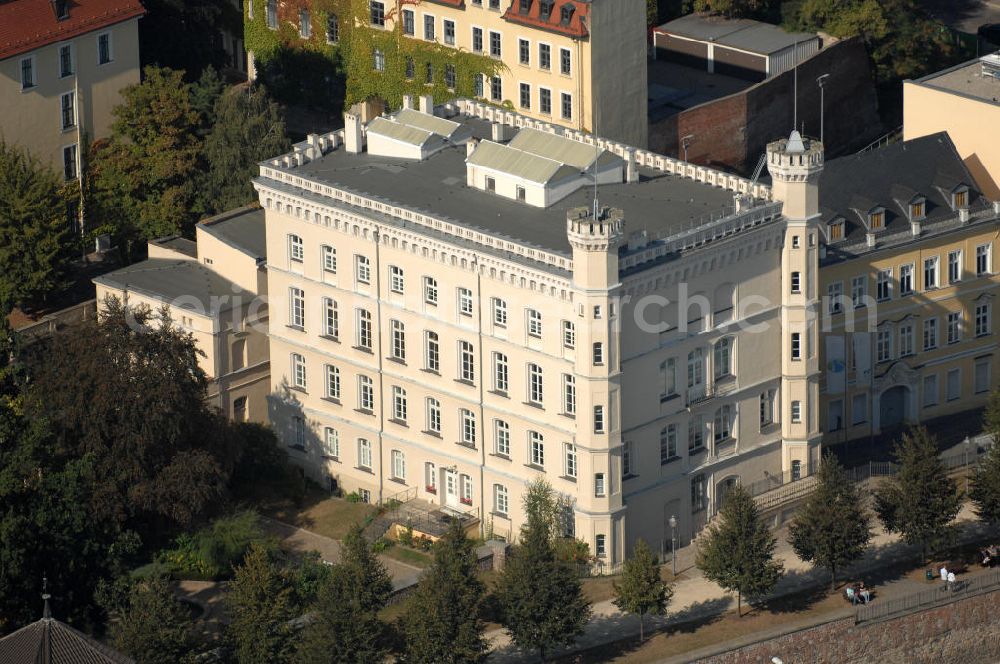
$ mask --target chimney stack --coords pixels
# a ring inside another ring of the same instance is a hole
[[[352,112],[344,112],[344,119],[345,121],[344,134],[345,147],[348,153],[357,154],[361,152],[363,148],[363,140],[362,125],[360,115]]]
[[[433,99],[432,95],[420,95],[419,98],[420,109],[419,107],[420,112],[432,115],[434,114]]]
[[[415,109],[414,96],[410,94],[405,94],[402,98],[402,105],[404,109]]]

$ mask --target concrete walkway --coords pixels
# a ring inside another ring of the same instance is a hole
[[[673,585],[674,592],[667,616],[647,618],[647,634],[669,625],[685,623],[720,614],[736,608],[736,599],[702,576],[694,565],[696,547],[690,545],[678,551],[678,579]],[[905,544],[895,535],[888,534],[876,527],[869,551],[861,561],[838,573],[839,580],[863,578],[873,588],[876,599],[909,594],[927,588],[926,584],[905,578],[889,578],[881,582],[875,578],[878,572],[896,563],[914,560],[919,555],[917,548]],[[551,655],[563,655],[638,635],[638,622],[634,616],[622,614],[610,599],[593,605],[593,617],[575,646]],[[796,556],[787,541],[787,527],[775,532],[778,539],[775,557],[784,563],[785,572],[771,597],[780,597],[830,584],[826,570],[816,570]],[[536,661],[537,653],[524,653],[512,645],[505,631],[498,629],[486,634],[494,649],[488,661],[492,664],[506,664],[525,661]],[[952,543],[959,544],[985,539],[989,534],[988,529],[978,521],[967,504],[957,518],[960,526]],[[664,661],[677,662],[692,661],[688,654]],[[748,643],[760,641],[760,634],[748,635]]]
[[[336,563],[340,561],[340,542],[336,540],[296,527],[286,523],[265,517],[261,517],[265,531],[278,537],[286,547],[293,551],[299,552],[318,551],[321,559],[330,563]],[[378,555],[379,559],[386,567],[392,577],[394,590],[409,586],[417,582],[423,570],[419,568],[397,560],[384,555]]]

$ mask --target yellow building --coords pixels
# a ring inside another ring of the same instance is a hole
[[[982,407],[990,391],[998,385],[996,325],[993,317],[1000,280],[994,261],[1000,234],[1000,204],[985,199],[946,133],[942,132],[829,162],[820,184],[823,238],[820,268],[823,387],[821,415],[827,442],[869,436],[901,426]]]
[[[82,141],[108,137],[113,120],[112,109],[120,103],[120,89],[139,82],[138,22],[145,11],[138,0],[82,0],[78,2],[63,0],[14,0],[0,4],[0,133],[5,141],[25,147],[44,164],[51,166],[67,180],[75,180],[79,174]]]
[[[208,401],[234,420],[266,422],[269,386],[267,285],[265,267],[264,213],[257,206],[233,210],[199,222],[196,243],[176,236],[149,242],[148,259],[94,279],[98,306],[110,295],[132,306],[144,305],[157,312],[166,307],[172,321],[191,335],[200,351],[199,365],[209,378]]]
[[[908,140],[944,131],[948,133],[979,189],[992,200],[1000,200],[1000,53],[995,53],[930,75],[914,81],[905,81],[903,85],[904,99],[903,138]]]
[[[344,57],[364,64],[359,82],[351,61],[345,62],[349,100],[359,101],[352,84],[377,93],[380,79],[390,80],[414,93],[413,83],[437,89],[438,103],[444,101],[444,90],[454,91],[462,86],[454,61],[441,67],[439,58],[422,59],[420,45],[428,47],[427,53],[440,53],[435,47],[444,47],[444,53],[481,55],[502,64],[495,76],[478,76],[469,94],[529,117],[643,147],[647,140],[647,105],[645,4],[612,0],[366,0],[367,9],[354,28],[364,31]],[[274,0],[256,0],[247,4],[247,49],[272,41],[258,35],[264,28],[285,45],[319,51],[336,48],[352,27],[347,24],[357,1],[310,3],[310,8],[291,7]],[[370,36],[393,32],[405,44],[382,43]],[[250,54],[250,74],[254,76],[254,53]],[[320,15],[326,23],[316,27]]]

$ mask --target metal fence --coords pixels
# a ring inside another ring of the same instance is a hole
[[[1000,570],[993,571],[956,582],[954,589],[949,590],[944,583],[937,581],[933,588],[906,596],[881,600],[876,597],[871,603],[859,606],[856,611],[855,620],[856,624],[887,619],[946,604],[983,593],[1000,590]]]

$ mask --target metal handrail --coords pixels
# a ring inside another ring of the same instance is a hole
[[[890,618],[948,603],[983,593],[1000,589],[1000,570],[995,570],[990,572],[956,582],[954,589],[949,590],[943,582],[931,589],[900,597],[878,600],[856,607],[855,624]]]

